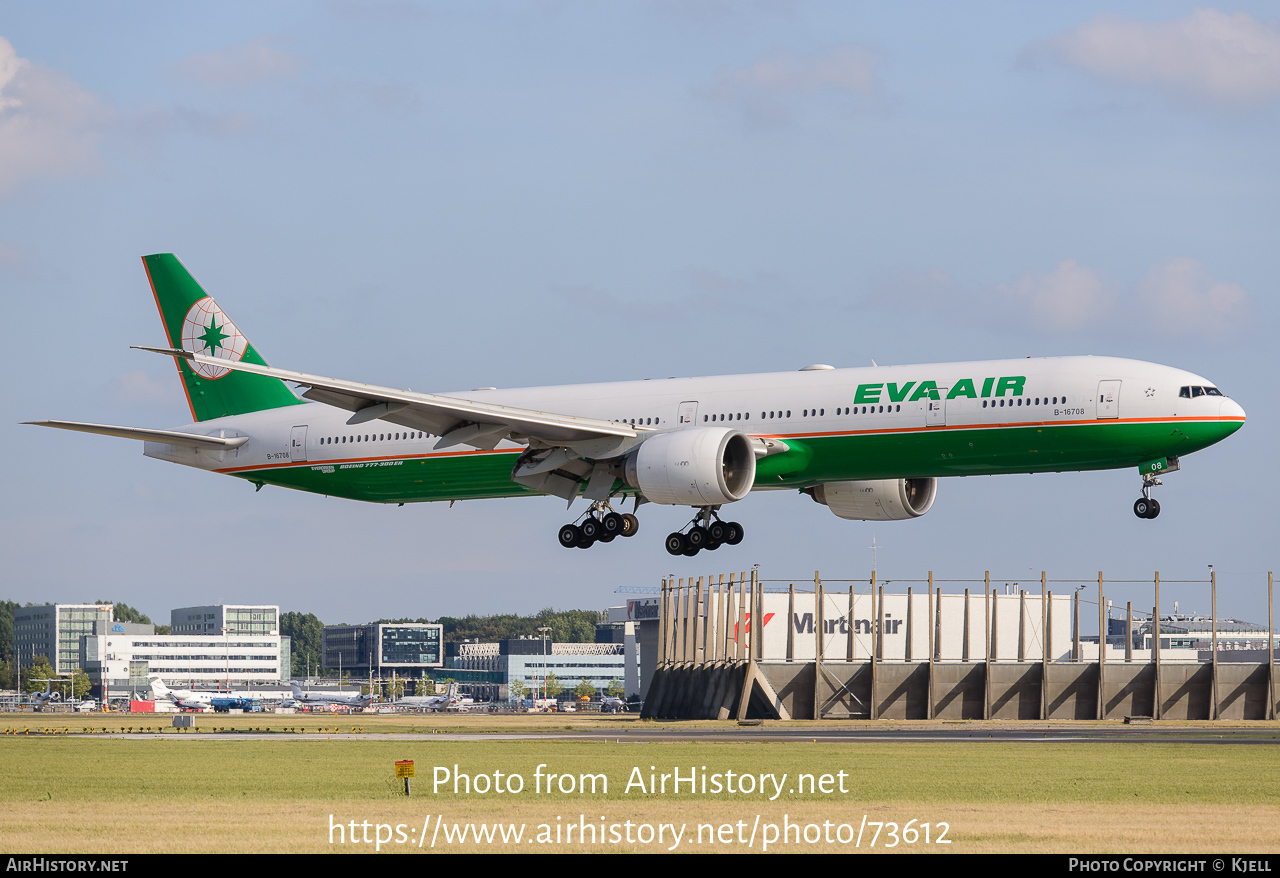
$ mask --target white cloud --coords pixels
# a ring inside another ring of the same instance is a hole
[[[103,127],[112,120],[111,110],[65,75],[36,65],[19,56],[10,42],[0,36],[0,194],[33,179],[55,179],[95,170],[99,164],[97,151]]]
[[[21,106],[21,101],[12,97],[5,97],[4,91],[22,70],[30,66],[28,61],[18,57],[12,45],[4,38],[0,36],[0,111]]]
[[[1203,264],[1190,257],[1176,257],[1154,267],[1135,287],[1137,312],[1135,316],[1165,334],[1184,336],[1197,335],[1220,340],[1246,325],[1252,312],[1251,298],[1239,284],[1212,279]]]
[[[66,75],[23,59],[8,40],[0,35],[0,196],[30,181],[59,179],[98,171],[103,166],[98,151],[105,138],[144,146],[174,132],[189,132],[208,137],[235,135],[251,126],[253,119],[244,113],[212,114],[182,107],[121,112],[81,87]],[[272,58],[270,47],[266,53],[246,50],[241,57],[246,63],[239,82],[266,75],[269,69],[289,70],[289,64]],[[0,247],[0,263],[11,261]]]
[[[863,305],[915,314],[932,314],[953,321],[989,326],[995,324],[1047,335],[1119,334],[1140,326],[1142,331],[1169,337],[1197,336],[1220,342],[1245,330],[1253,311],[1250,295],[1238,284],[1212,278],[1203,264],[1191,257],[1174,257],[1154,266],[1136,283],[1127,285],[1067,258],[1047,273],[1027,273],[1010,283],[968,287],[941,271],[907,272],[863,300]]]
[[[243,89],[271,79],[290,77],[300,72],[306,62],[304,58],[284,51],[276,46],[287,41],[278,37],[262,37],[221,50],[206,52],[186,58],[174,67],[177,72],[206,86],[214,88]]]
[[[1098,326],[1112,308],[1116,297],[1114,288],[1108,285],[1091,269],[1081,266],[1073,259],[1066,259],[1047,275],[1024,274],[1016,283],[999,285],[996,289],[998,295],[1037,330],[1048,332],[1072,332]]]
[[[790,102],[796,99],[826,93],[862,100],[873,97],[878,89],[875,59],[871,51],[861,46],[846,44],[832,47],[814,56],[802,58],[790,53],[777,53],[743,68],[718,70],[716,82],[700,91],[706,97],[739,107],[751,124],[770,127],[782,125],[791,120]]]
[[[1213,9],[1200,9],[1183,19],[1163,22],[1140,22],[1105,13],[1069,32],[1056,36],[1040,49],[1061,62],[1087,71],[1102,79],[1125,84],[1159,87],[1200,100],[1230,104],[1252,104],[1280,98],[1280,24],[1275,20],[1260,21],[1243,12],[1229,14]]]

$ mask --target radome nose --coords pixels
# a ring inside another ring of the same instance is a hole
[[[1241,406],[1232,400],[1226,399],[1221,402],[1220,406],[1219,417],[1223,419],[1237,420],[1244,421],[1246,418],[1245,412]]]

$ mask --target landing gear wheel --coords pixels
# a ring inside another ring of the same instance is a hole
[[[726,532],[724,542],[729,545],[737,545],[742,541],[744,532],[742,525],[736,522],[729,522],[725,524]]]
[[[699,526],[695,526],[685,536],[688,547],[696,549],[700,549],[706,546],[711,540],[706,528]]]
[[[695,556],[699,553],[700,549],[693,547],[689,547],[682,553],[686,556],[691,557]]]
[[[1141,498],[1134,503],[1134,512],[1137,517],[1146,519],[1151,517],[1151,505],[1154,501],[1145,498]]]
[[[589,516],[582,521],[579,528],[584,539],[594,542],[603,532],[603,528],[601,522],[593,517]]]
[[[673,532],[666,537],[665,546],[667,551],[674,556],[683,555],[688,546],[684,535],[678,532]]]
[[[601,534],[597,539],[598,542],[605,543],[611,542],[619,535],[615,533],[610,533],[606,531]]]
[[[624,525],[621,535],[625,537],[629,537],[633,536],[638,532],[639,524],[638,518],[633,514],[625,513],[621,515]]]
[[[719,548],[723,544],[722,541],[711,539],[706,544],[704,548],[709,551],[712,551]]]
[[[725,541],[727,527],[722,521],[713,521],[706,529],[710,538],[710,543],[717,545]],[[709,544],[707,548],[713,548]]]
[[[1160,504],[1154,498],[1149,501],[1149,510],[1147,516],[1148,519],[1154,519],[1160,514]]]
[[[614,512],[610,512],[602,518],[600,522],[604,532],[611,538],[619,535],[623,535],[624,527],[623,516]]]
[[[582,538],[582,534],[579,528],[572,524],[566,524],[559,530],[558,537],[560,544],[566,548],[572,548],[578,545]]]

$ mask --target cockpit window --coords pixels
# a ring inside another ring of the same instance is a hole
[[[1180,388],[1179,398],[1188,398],[1204,396],[1209,396],[1226,397],[1218,388],[1209,386],[1184,386]]]

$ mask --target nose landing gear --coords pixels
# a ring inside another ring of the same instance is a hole
[[[736,545],[741,542],[744,533],[742,525],[736,522],[723,522],[718,515],[719,506],[708,506],[701,508],[688,525],[688,530],[683,533],[679,531],[669,534],[665,542],[666,550],[672,555],[694,556],[703,549],[714,550],[723,545]]]
[[[597,542],[608,543],[620,536],[625,537],[634,536],[638,531],[639,522],[635,515],[628,513],[620,514],[612,510],[607,501],[597,501],[592,504],[582,518],[576,523],[570,523],[561,527],[558,534],[558,540],[564,548],[589,548]]]

